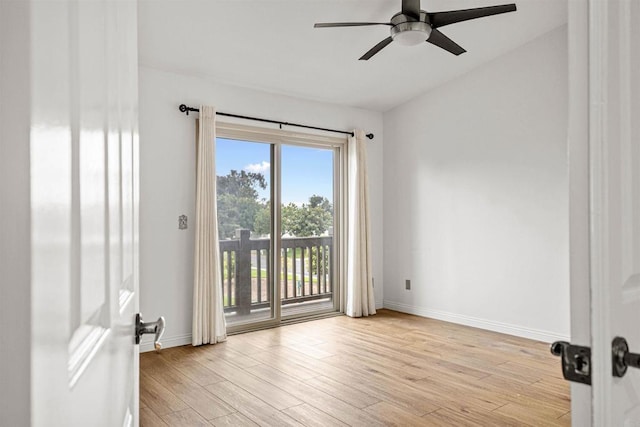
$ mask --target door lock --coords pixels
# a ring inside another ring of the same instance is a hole
[[[552,344],[550,349],[552,354],[561,357],[563,374],[565,379],[571,381],[591,385],[591,349],[588,347],[573,345],[564,341],[557,341]]]
[[[623,377],[626,373],[628,367],[640,368],[640,354],[629,352],[629,348],[626,339],[622,337],[615,337],[612,342],[612,368],[614,377]]]
[[[165,330],[165,321],[163,316],[159,317],[157,321],[153,322],[149,322],[145,323],[142,318],[140,313],[136,313],[136,321],[135,340],[136,344],[140,344],[140,338],[143,334],[147,334],[151,333],[155,334],[154,345],[155,350],[159,352],[162,347],[160,340]]]

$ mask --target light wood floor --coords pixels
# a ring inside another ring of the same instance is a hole
[[[171,348],[158,353],[143,353],[140,359],[140,413],[142,426],[245,426],[249,425],[362,426],[396,425],[459,426],[570,425],[569,384],[562,379],[559,360],[551,355],[547,344],[382,309],[377,315],[368,318],[354,319],[342,316],[228,337],[227,342],[212,346]]]

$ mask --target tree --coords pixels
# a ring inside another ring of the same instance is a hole
[[[261,235],[267,235],[271,233],[271,209],[270,202],[266,202],[262,208],[255,214],[253,229],[256,234]]]
[[[233,238],[235,234],[236,229],[241,228],[253,230],[255,222],[256,216],[264,207],[265,203],[259,200],[259,189],[267,189],[267,182],[265,176],[259,173],[231,170],[229,174],[224,176],[217,176],[217,190],[219,237],[222,239]]]
[[[242,198],[253,199],[257,201],[259,196],[258,187],[264,190],[267,186],[266,179],[262,173],[249,172],[242,170],[239,172],[235,170],[231,170],[229,174],[224,176],[217,176],[217,189],[218,195],[223,194],[227,194]]]
[[[282,232],[298,237],[318,236],[328,231],[329,227],[333,225],[333,217],[332,206],[328,199],[322,196],[313,195],[309,199],[309,203],[299,207],[292,203],[282,207]]]
[[[326,197],[317,195],[312,195],[309,199],[309,206],[312,208],[320,208],[325,211],[329,213],[332,213],[332,206],[330,202]]]
[[[282,206],[281,213],[281,233],[296,236],[300,228],[299,224],[301,223],[301,215],[300,208],[293,203],[291,203]]]

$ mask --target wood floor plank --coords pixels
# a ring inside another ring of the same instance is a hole
[[[422,361],[411,364],[413,367],[424,371],[424,377],[430,377],[445,376],[451,379],[480,379],[488,377],[494,369],[486,364],[482,365],[478,363],[466,363],[466,361],[458,359],[452,357],[439,359],[428,356],[424,356]]]
[[[570,390],[567,383],[564,393],[546,388],[543,383],[536,383],[529,385],[516,382],[507,377],[499,375],[493,375],[482,380],[479,386],[492,390],[497,393],[501,393],[505,400],[516,403],[533,402],[555,409],[560,412],[565,412],[569,411],[571,406],[570,399]]]
[[[549,407],[537,405],[533,407],[532,406],[519,403],[509,403],[495,410],[494,413],[503,415],[528,425],[538,426],[542,425],[547,426],[567,426],[566,420],[562,419],[563,413]]]
[[[570,426],[572,425],[571,420],[571,412],[568,412],[559,418],[559,420],[566,423],[566,425]]]
[[[210,427],[210,424],[195,411],[190,408],[182,411],[174,412],[163,416],[163,419],[168,426],[173,427],[199,427],[203,426]]]
[[[344,427],[349,426],[344,423],[324,412],[312,406],[305,403],[291,408],[287,408],[284,412],[304,425],[308,427]]]
[[[167,364],[174,368],[194,382],[202,386],[213,384],[224,380],[224,379],[192,358],[183,358],[179,360],[168,358],[164,355],[160,356],[164,359]]]
[[[377,418],[335,397],[314,388],[304,383],[285,376],[271,370],[263,366],[250,368],[250,371],[284,390],[296,395],[306,403],[330,414],[339,420],[349,425],[357,425],[380,426],[384,425]]]
[[[329,395],[336,397],[357,408],[362,409],[368,406],[372,405],[381,401],[380,399],[363,392],[357,389],[333,380],[330,378],[322,376],[319,376],[306,380],[305,383]]]
[[[222,360],[242,368],[253,366],[261,362],[254,360],[251,356],[253,352],[251,354],[243,353],[234,349],[229,341],[217,345],[207,346],[210,347],[209,351],[198,353],[194,360],[201,361],[205,359],[209,360],[213,358],[217,360]],[[242,348],[249,347],[249,344],[239,347]],[[265,350],[258,349],[257,354]]]
[[[427,379],[416,381],[415,385],[438,406],[462,411],[470,409],[491,411],[509,402],[503,395],[492,390],[486,390],[482,388],[480,382],[468,382],[458,381],[454,383],[445,379],[437,378],[427,378]]]
[[[381,309],[376,316],[356,319],[340,316],[229,337],[226,342],[210,346],[169,348],[159,353],[143,353],[140,358],[140,425],[287,426],[372,426],[381,425],[474,426],[568,426],[571,422],[569,385],[562,377],[558,360],[549,353],[547,344],[493,332]]]
[[[296,406],[302,403],[298,398],[255,376],[250,374],[252,368],[246,368],[241,370],[226,361],[220,360],[210,359],[202,362],[207,364],[226,380],[230,381],[263,400],[275,408],[279,410],[285,409],[292,406]],[[257,365],[253,367],[264,366],[265,365]]]
[[[252,421],[259,425],[290,426],[298,427],[303,425],[298,422],[283,412],[276,409],[242,388],[228,381],[223,382],[207,386],[208,391],[227,403]]]
[[[409,382],[401,382],[392,376],[368,367],[355,365],[343,366],[329,358],[325,360],[318,360],[299,353],[279,352],[282,357],[293,357],[296,361],[342,384],[383,400],[389,400],[412,411],[419,416],[434,409],[433,405],[420,396]]]
[[[388,361],[388,359],[371,356],[361,355],[356,352],[351,352],[347,350],[338,354],[322,359],[329,363],[336,364],[339,366],[348,366],[361,368],[365,365],[367,370],[375,370],[382,373],[396,377],[403,378],[409,380],[416,380],[428,377],[428,371],[411,365]]]
[[[259,361],[264,364],[272,367],[297,379],[304,380],[316,377],[321,375],[320,372],[316,372],[311,370],[306,367],[291,360],[280,357],[280,356],[269,351],[265,351],[258,354],[253,354],[251,357],[255,360]]]
[[[333,355],[331,352],[325,351],[318,347],[310,345],[296,343],[294,344],[288,344],[284,346],[289,348],[295,351],[314,358],[318,359],[322,359]]]
[[[456,411],[445,408],[443,408],[421,417],[424,419],[424,425],[432,427],[485,427],[489,426],[514,427],[527,426],[527,424],[502,415],[498,413],[487,411],[476,411],[470,410],[460,411]]]
[[[160,384],[154,379],[143,371],[140,375],[140,401],[142,402],[155,413],[160,416],[171,412],[183,410],[189,408],[187,404],[165,387]]]
[[[227,341],[223,344],[230,349],[238,353],[248,356],[250,356],[255,353],[259,353],[265,350],[264,349],[250,342],[250,340],[245,336],[240,335],[238,339],[233,338],[229,337]]]
[[[365,411],[375,416],[383,421],[386,426],[395,426],[399,427],[406,426],[416,426],[424,424],[424,419],[413,414],[405,411],[387,402],[380,402],[365,408]]]
[[[234,410],[223,402],[212,395],[204,388],[195,383],[178,371],[169,366],[159,372],[156,372],[153,378],[161,385],[170,391],[181,400],[207,420],[235,412]]]
[[[140,427],[162,427],[167,425],[153,410],[148,407],[140,408],[139,414],[140,418]]]
[[[225,416],[219,417],[209,421],[211,425],[218,427],[253,427],[258,425],[242,414],[238,412],[233,413]]]
[[[549,394],[553,394],[556,398],[560,399],[567,398],[570,391],[570,383],[563,379],[560,380],[547,377],[542,379],[531,385],[532,388],[541,390]]]
[[[176,369],[191,380],[202,386],[213,384],[223,381],[224,379],[198,362],[194,361],[185,361],[176,366]]]

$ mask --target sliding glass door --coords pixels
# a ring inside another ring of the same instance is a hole
[[[272,325],[284,320],[334,311],[338,309],[336,278],[337,237],[336,202],[340,187],[337,176],[341,146],[337,138],[330,139],[331,144],[288,137],[284,132],[270,133],[250,132],[235,127],[219,129],[216,146],[217,196],[221,262],[223,270],[223,289],[225,313],[230,331],[234,331]]]
[[[222,272],[223,296],[226,318],[229,325],[267,321],[275,318],[274,301],[274,286],[272,260],[273,247],[271,238],[272,216],[271,204],[272,192],[271,166],[274,148],[269,144],[220,138],[216,139],[217,208]]]
[[[283,317],[293,316],[303,313],[309,313],[333,308],[333,279],[332,268],[333,264],[334,216],[334,149],[324,148],[284,145],[281,149],[281,273],[281,300]]]

